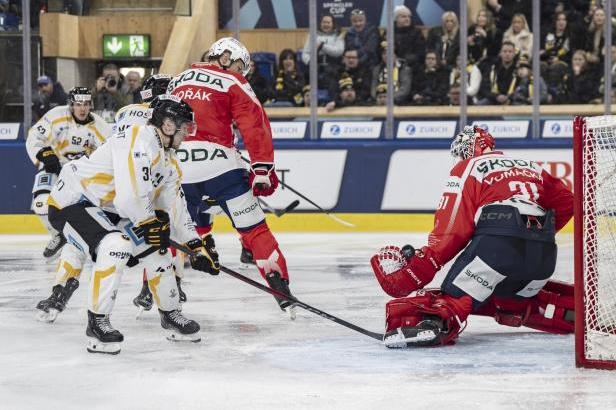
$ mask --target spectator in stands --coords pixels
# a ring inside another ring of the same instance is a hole
[[[398,59],[394,53],[394,63],[392,79],[394,88],[394,103],[397,105],[402,105],[407,103],[411,88],[411,68],[402,60]],[[383,41],[380,45],[381,53],[381,61],[379,65],[375,66],[372,72],[371,97],[376,100],[377,88],[378,84],[383,83],[387,83],[388,72],[387,67],[387,42]]]
[[[317,32],[317,39],[318,85],[319,89],[329,89],[330,81],[335,75],[341,65],[341,58],[344,51],[344,39],[335,25],[333,16],[326,14],[321,17],[319,28]],[[302,60],[304,64],[308,65],[310,61],[310,39],[309,35],[305,42],[302,54]]]
[[[19,31],[19,17],[15,11],[14,7],[11,8],[8,0],[0,0],[0,32],[7,31]]]
[[[455,83],[450,86],[448,94],[448,101],[450,106],[459,106],[461,101],[461,86],[457,83]]]
[[[432,50],[428,50],[425,55],[425,62],[421,69],[416,74],[413,80],[412,87],[412,104],[417,105],[441,105],[447,103],[447,95],[449,88],[449,82],[448,80],[449,74],[448,70],[440,65],[440,61],[436,52]]]
[[[380,38],[378,30],[375,26],[367,24],[365,12],[360,9],[354,9],[351,13],[351,26],[348,30],[345,36],[345,50],[353,49],[358,51],[359,63],[361,66],[370,67],[378,62],[377,53]]]
[[[306,85],[302,88],[303,102],[304,107],[310,107],[311,102],[310,89],[310,84]]]
[[[533,93],[537,91],[536,88],[537,81],[534,81],[532,74],[532,68],[529,60],[527,56],[521,55],[517,63],[517,69],[516,73],[517,79],[515,89],[511,97],[511,103],[514,105],[527,105],[532,104],[533,98]],[[547,87],[544,81],[540,76],[538,83],[539,83],[540,103],[543,104],[548,101]]]
[[[499,30],[504,31],[510,26],[513,16],[520,13],[524,14],[526,21],[532,21],[532,0],[487,0],[487,6],[492,12],[494,16],[496,25]]]
[[[375,101],[377,106],[383,106],[387,105],[387,84],[385,83],[381,83],[377,85],[375,95]]]
[[[141,87],[141,82],[142,80],[140,74],[136,71],[129,71],[125,77],[125,83],[120,91],[126,104],[140,103],[141,101],[140,91]]]
[[[371,95],[371,71],[369,70],[369,66],[359,64],[359,54],[358,50],[351,49],[344,52],[343,60],[343,64],[336,77],[336,81],[331,83],[329,93],[330,99],[335,99],[338,94],[339,86],[339,81],[344,77],[351,77],[353,81],[353,85],[358,101],[365,105],[368,105]]]
[[[469,61],[473,61],[478,64],[485,63],[491,63],[496,59],[502,42],[502,33],[495,26],[492,14],[487,8],[481,8],[478,12],[474,23],[468,29],[468,49]]]
[[[68,97],[62,86],[59,82],[54,83],[50,77],[46,75],[43,75],[37,78],[38,93],[38,97],[34,103],[34,120],[37,121],[49,110],[57,106],[67,104]]]
[[[92,95],[93,103],[93,109],[96,111],[102,111],[115,112],[120,108],[126,105],[128,105],[120,91],[123,84],[123,77],[120,73],[116,64],[108,63],[103,67],[101,75],[96,81]]]
[[[363,105],[361,101],[357,98],[357,94],[354,85],[352,77],[348,76],[343,76],[339,81],[338,92],[334,101],[328,102],[325,107],[328,112],[338,108]]]
[[[588,27],[585,49],[587,51],[586,58],[588,64],[602,64],[603,60],[603,56],[602,51],[604,48],[605,41],[604,36],[604,26],[606,23],[606,14],[604,9],[600,7],[596,7],[592,13],[592,19]]]
[[[515,61],[516,53],[514,44],[508,41],[504,41],[501,47],[498,60],[487,68],[482,74],[482,82],[476,104],[481,105],[490,105],[494,104],[501,105],[505,105],[510,103],[510,98],[516,86],[515,65]]]
[[[523,13],[516,13],[511,20],[511,26],[503,33],[503,42],[507,41],[513,43],[516,49],[516,55],[525,55],[530,56],[532,53],[533,34],[530,32],[526,18]]]
[[[594,99],[599,97],[599,74],[593,66],[588,64],[586,57],[587,53],[583,50],[577,50],[573,53],[570,71],[567,77],[567,101],[571,104],[585,104],[590,102]]]
[[[424,55],[426,47],[425,39],[420,29],[413,24],[411,10],[407,7],[403,5],[395,6],[394,13],[395,24],[394,31],[394,36],[395,52],[398,57],[406,61],[411,70],[420,65],[424,59]]]
[[[481,72],[475,63],[469,61],[465,70],[467,89],[466,88],[467,98],[473,99],[476,97],[481,85],[482,80],[482,76]],[[450,88],[457,84],[461,86],[461,72],[460,67],[462,63],[462,59],[459,55],[456,60],[456,64],[450,73],[449,82]]]
[[[439,66],[452,67],[455,63],[456,58],[459,53],[459,26],[458,19],[455,13],[451,11],[445,11],[441,17],[442,23],[440,27],[433,27],[429,32],[427,40],[427,48],[436,52],[439,59]]]
[[[276,105],[280,105],[285,102],[292,106],[303,106],[303,100],[302,89],[305,84],[304,76],[298,70],[296,58],[296,53],[290,49],[283,49],[279,56],[278,72],[276,77],[275,90],[274,89]]]
[[[541,76],[546,82],[548,93],[548,102],[556,102],[558,99],[558,95],[565,94],[565,84],[564,80],[569,69],[569,63],[571,60],[571,45],[573,39],[568,26],[567,16],[565,12],[561,11],[556,14],[554,22],[550,31],[546,34],[540,51],[541,61]]]
[[[255,62],[251,60],[246,78],[261,104],[264,104],[272,98],[273,94],[271,87],[268,83],[266,79],[260,74],[258,70]]]
[[[613,96],[616,85],[616,45],[611,45],[611,59],[612,63],[611,72],[611,88],[610,88],[612,95],[612,101],[616,101]],[[600,94],[604,95],[605,89],[605,78],[606,77],[602,76],[600,85],[599,90]]]

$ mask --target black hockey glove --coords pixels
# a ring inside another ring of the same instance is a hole
[[[186,246],[194,252],[194,254],[189,256],[190,262],[193,269],[208,273],[212,275],[218,275],[220,270],[219,258],[215,246],[214,238],[209,234],[200,239],[194,239],[186,243]]]
[[[139,224],[136,229],[137,235],[143,237],[146,244],[162,249],[167,249],[170,245],[170,224],[169,219],[162,219],[154,217]]]
[[[36,158],[41,162],[42,162],[44,166],[44,170],[49,173],[59,174],[61,170],[61,165],[59,159],[51,147],[44,147],[36,154]]]

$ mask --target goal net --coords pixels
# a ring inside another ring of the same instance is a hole
[[[616,116],[599,116],[597,117],[577,117],[574,121],[575,240],[576,357],[577,366],[600,368],[616,368]]]

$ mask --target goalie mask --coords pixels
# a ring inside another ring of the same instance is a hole
[[[149,77],[144,81],[140,91],[140,94],[143,102],[150,103],[157,95],[165,94],[168,86],[172,78],[172,76],[164,74],[156,74]]]
[[[218,59],[219,63],[220,63],[220,57],[226,52],[230,53],[230,63],[227,65],[220,64],[225,70],[234,62],[238,60],[242,61],[244,65],[242,72],[243,76],[247,75],[250,67],[250,54],[244,45],[236,39],[231,37],[226,37],[218,40],[214,43],[212,45],[208,51],[207,56],[208,59]]]
[[[178,134],[182,131],[183,126],[186,126],[186,135],[193,135],[196,130],[196,125],[194,121],[193,109],[185,102],[175,96],[169,95],[161,95],[154,98],[151,104],[152,116],[149,123],[159,128],[164,135],[170,139],[169,145],[165,148],[169,149],[174,147],[174,140]],[[174,129],[170,131],[166,129],[168,127],[164,120],[169,120],[175,125]]]
[[[495,145],[494,137],[487,131],[477,126],[465,126],[462,132],[455,137],[451,145],[450,152],[453,157],[463,160],[468,159],[483,154],[485,149],[494,149]]]

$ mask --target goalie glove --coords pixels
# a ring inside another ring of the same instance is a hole
[[[436,273],[441,267],[432,254],[432,252],[429,248],[425,247],[419,252],[415,251],[413,247],[409,245],[405,245],[402,249],[395,246],[387,246],[379,250],[377,254],[372,257],[370,261],[376,277],[383,290],[392,297],[399,298],[407,296],[412,292],[422,288],[433,279]]]
[[[149,219],[138,224],[135,230],[137,235],[144,238],[146,244],[163,249],[170,247],[170,223],[168,215],[161,211],[157,211],[157,216]]]
[[[36,153],[36,157],[44,166],[44,170],[49,173],[59,174],[61,170],[60,160],[51,147],[48,146],[43,148]]]
[[[251,167],[249,178],[249,183],[252,189],[254,196],[267,196],[272,195],[278,186],[279,181],[273,164],[265,163],[254,163]]]
[[[190,257],[190,262],[193,269],[208,273],[212,275],[218,275],[220,270],[219,258],[215,247],[215,243],[211,234],[207,234],[200,239],[196,238],[186,243],[186,245],[193,253]]]

